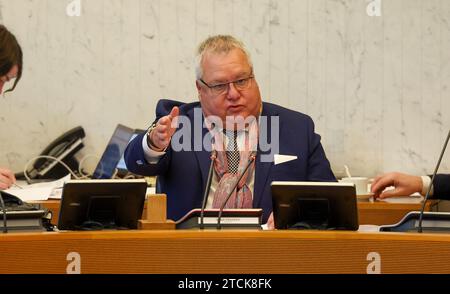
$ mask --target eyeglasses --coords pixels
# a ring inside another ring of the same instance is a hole
[[[219,95],[223,94],[227,92],[229,88],[229,84],[233,84],[236,89],[236,90],[241,91],[249,88],[251,84],[251,80],[255,77],[254,76],[250,76],[248,77],[243,79],[239,79],[234,81],[229,82],[220,84],[212,85],[207,84],[204,80],[200,79],[198,80],[201,82],[210,89],[211,93],[214,95]]]

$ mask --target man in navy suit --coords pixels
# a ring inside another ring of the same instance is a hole
[[[273,104],[262,102],[258,84],[255,78],[251,61],[248,53],[241,42],[230,36],[212,36],[199,45],[196,71],[199,102],[185,103],[168,100],[159,100],[156,110],[156,119],[147,132],[136,137],[128,146],[125,152],[126,167],[133,173],[158,177],[157,191],[168,194],[168,218],[176,220],[180,218],[192,209],[201,207],[211,161],[211,154],[214,154],[214,171],[210,190],[207,200],[207,208],[218,208],[223,202],[223,196],[234,191],[228,207],[241,208],[263,208],[263,222],[269,222],[269,228],[273,226],[271,189],[269,184],[274,180],[297,181],[336,181],[322,147],[319,135],[314,132],[314,123],[309,116]],[[240,174],[245,174],[235,190],[230,188]],[[254,163],[250,160],[255,154],[256,150],[256,159]],[[250,169],[244,172],[249,162]]]
[[[377,177],[372,184],[371,189],[374,193],[375,198],[385,198],[397,196],[408,196],[414,193],[418,192],[425,196],[428,189],[431,184],[431,178],[428,176],[415,176],[396,172],[392,172]],[[446,174],[437,174],[434,181],[430,196],[437,199],[450,199],[450,175]],[[394,186],[394,189],[384,191],[385,187]]]

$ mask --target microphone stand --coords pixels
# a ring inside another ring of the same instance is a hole
[[[237,187],[240,181],[247,171],[251,164],[256,158],[256,152],[252,152],[249,158],[246,166],[244,170],[236,182],[232,189],[227,196],[219,211],[217,223],[217,229],[220,230],[221,228],[221,219],[223,212],[224,208],[234,191]]]
[[[429,194],[434,183],[434,180],[441,162],[443,156],[450,138],[450,129],[448,134],[439,158],[431,179],[431,182],[428,188],[425,196],[423,202],[420,213],[419,220],[418,229],[418,233],[422,233],[422,223],[426,202],[428,200]]]
[[[214,149],[211,154],[211,161],[209,169],[208,176],[202,203],[200,218],[200,229],[204,229],[204,213],[207,201],[209,194],[212,178],[214,169],[214,164],[216,157],[216,152]]]
[[[1,191],[0,194],[0,203],[3,213],[2,212],[3,218],[3,233],[7,233],[8,232],[7,225],[7,219],[6,208],[3,197]]]

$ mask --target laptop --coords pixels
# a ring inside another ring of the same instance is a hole
[[[122,154],[122,156],[117,165],[116,168],[119,176],[124,176],[130,173],[127,168],[124,157],[124,154]],[[132,141],[135,137],[144,132],[146,131],[141,129],[136,129],[130,138],[128,143]]]
[[[135,132],[135,130],[124,125],[118,124],[98,164],[97,165],[92,177],[94,179],[111,179],[116,171],[116,168],[123,155],[128,143]]]

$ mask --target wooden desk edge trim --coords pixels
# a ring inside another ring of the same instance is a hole
[[[429,234],[407,233],[375,232],[326,231],[328,232],[314,231],[236,231],[232,230],[222,231],[200,231],[196,230],[184,231],[155,231],[133,230],[135,231],[87,232],[53,232],[31,233],[14,233],[0,234],[2,242],[14,241],[39,240],[45,241],[58,240],[80,240],[123,239],[201,239],[205,238],[216,239],[315,239],[331,240],[333,239],[348,240],[394,240],[402,241],[415,240],[419,239],[423,241],[450,241],[450,234]]]

